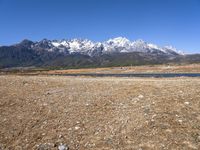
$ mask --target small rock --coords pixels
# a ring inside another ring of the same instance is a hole
[[[155,113],[153,116],[152,114],[152,119],[156,117],[157,115]]]
[[[69,150],[68,146],[66,144],[62,144],[62,143],[58,146],[58,150]]]
[[[179,118],[178,122],[181,123],[184,121],[180,119]]]
[[[139,98],[143,98],[144,96],[140,94],[138,97]]]
[[[80,127],[78,126],[76,126],[75,129],[76,130],[80,129]]]
[[[42,136],[45,136],[46,134],[47,133],[42,133]]]
[[[71,131],[72,129],[73,128],[69,128],[68,131]]]
[[[172,131],[173,130],[169,129],[164,130],[168,133],[172,133]]]
[[[184,102],[185,105],[189,105],[189,102]]]

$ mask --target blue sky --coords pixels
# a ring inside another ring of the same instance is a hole
[[[87,38],[94,41],[104,41],[110,38],[121,36],[126,37],[131,40],[142,39],[148,42],[151,42],[162,46],[167,45],[171,45],[188,53],[200,53],[200,0],[0,0],[0,45],[7,45],[19,42],[24,39],[29,39],[34,41],[44,39],[42,38],[53,39]]]

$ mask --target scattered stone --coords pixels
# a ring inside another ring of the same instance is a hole
[[[55,77],[56,81],[49,77],[40,77],[27,77],[29,88],[24,87],[20,80],[16,80],[15,86],[10,86],[10,76],[5,83],[1,76],[0,84],[2,112],[0,116],[0,121],[2,125],[2,142],[6,145],[0,146],[0,149],[26,149],[51,150],[86,149],[140,149],[199,149],[200,139],[199,125],[200,119],[198,104],[195,100],[200,98],[198,94],[200,91],[199,84],[194,85],[200,79],[149,79],[144,81],[140,79],[91,78],[79,77],[73,78],[69,77]],[[33,78],[37,78],[48,81],[49,86],[45,86],[43,82],[41,83],[31,80]],[[187,92],[180,96],[177,90],[186,89]],[[52,93],[52,89],[58,89],[65,92],[58,93],[58,91]],[[13,79],[25,79],[20,76],[13,77]],[[44,95],[46,91],[50,91],[51,96]],[[5,90],[3,86],[8,86],[9,88]],[[73,92],[70,87],[74,87]],[[89,87],[84,88],[85,84]],[[191,107],[191,109],[183,109],[186,108]],[[52,142],[50,144],[44,142]],[[187,143],[183,144],[184,140]]]
[[[143,98],[144,96],[140,94],[138,97],[139,98]]]
[[[158,114],[154,114],[153,116],[152,114],[152,119],[156,117],[157,115]]]
[[[68,146],[66,144],[62,144],[62,143],[58,146],[58,150],[69,150]]]
[[[72,129],[73,128],[69,128],[68,131],[71,131]]]
[[[172,133],[172,131],[173,130],[169,129],[164,130],[168,133]]]
[[[180,119],[179,118],[178,122],[181,123],[184,121]]]
[[[75,126],[75,130],[77,130],[81,128],[79,126]]]
[[[42,133],[42,136],[45,136],[46,134],[47,133]]]
[[[191,103],[187,102],[184,102],[185,105],[189,105]]]

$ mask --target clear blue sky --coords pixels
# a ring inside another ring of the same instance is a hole
[[[20,41],[26,38],[34,41],[44,39],[42,38],[52,39],[87,38],[94,41],[103,41],[115,37],[121,36],[126,37],[131,40],[142,39],[148,42],[151,42],[163,46],[169,44],[188,53],[200,53],[200,0],[0,0],[0,45],[9,45]]]

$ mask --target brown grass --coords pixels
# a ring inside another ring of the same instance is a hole
[[[70,150],[80,149],[81,150],[89,149],[94,150],[111,149],[136,150],[140,149],[145,150],[176,149],[184,150],[195,149],[200,149],[200,78],[170,78],[166,79],[130,78],[97,78],[75,77],[18,76],[0,76],[0,149],[43,149],[47,148],[52,149],[56,149],[60,143],[67,144]]]
[[[102,68],[83,69],[77,69],[59,70],[53,70],[41,72],[41,73],[46,74],[70,74],[87,73],[200,73],[200,65],[198,64],[194,64],[190,65],[164,65],[146,66],[134,66],[120,67]]]

